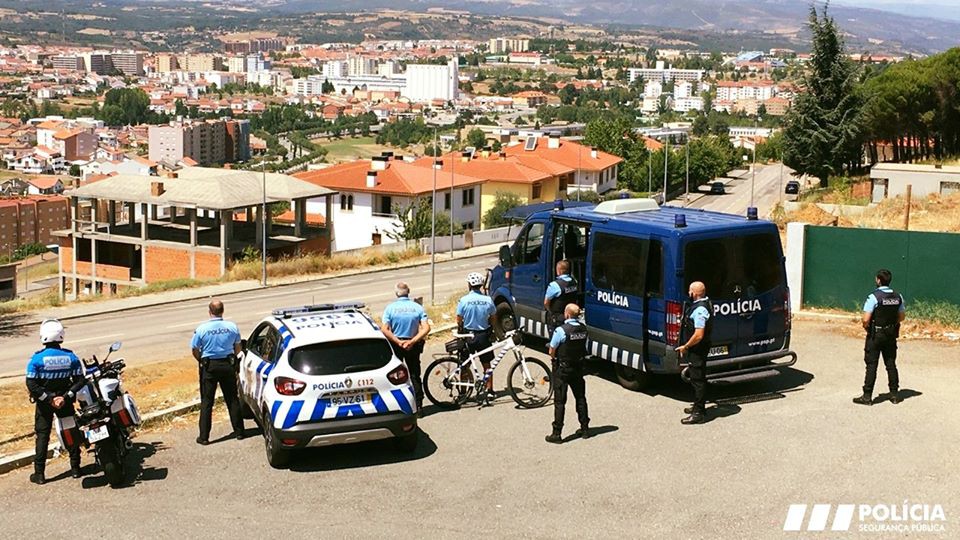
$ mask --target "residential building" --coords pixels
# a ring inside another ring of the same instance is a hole
[[[64,128],[59,130],[53,134],[51,148],[60,153],[65,161],[69,162],[82,161],[87,161],[91,159],[95,153],[98,147],[99,139],[92,129],[77,128],[69,129]]]
[[[694,110],[699,111],[703,109],[703,99],[700,97],[687,97],[683,98],[672,98],[672,109],[673,111],[682,113]]]
[[[654,68],[632,68],[628,69],[629,82],[633,84],[637,79],[641,79],[647,82],[652,81],[658,81],[664,83],[672,81],[683,81],[698,82],[702,80],[705,74],[705,70],[666,68],[664,61],[657,61]]]
[[[388,60],[378,65],[377,70],[377,74],[383,77],[392,77],[401,73],[401,66],[397,61],[393,60]]]
[[[234,260],[248,248],[260,249],[266,232],[266,249],[270,257],[277,258],[305,253],[329,253],[331,238],[329,221],[322,227],[309,226],[306,216],[306,200],[324,197],[327,207],[331,207],[331,191],[286,175],[269,173],[265,184],[259,172],[193,167],[187,167],[163,177],[128,175],[111,176],[67,191],[72,219],[70,229],[56,233],[60,247],[60,294],[64,297],[77,295],[82,291],[98,294],[111,294],[125,287],[136,287],[177,279],[217,279],[223,276]],[[264,215],[259,210],[265,198],[268,203],[286,202],[290,204],[293,215],[292,226],[275,225],[269,212]]]
[[[35,244],[49,245],[56,242],[53,232],[70,228],[69,209],[66,198],[59,196],[38,196],[7,198],[0,198],[0,255],[11,256],[14,250],[24,245]]]
[[[271,70],[271,61],[262,57],[259,53],[247,55],[245,58],[246,62],[244,72],[249,73],[257,73]]]
[[[536,108],[547,103],[548,96],[543,92],[532,90],[518,92],[512,96],[513,105],[517,107]]]
[[[673,94],[674,98],[679,99],[694,97],[696,96],[698,84],[694,82],[686,81],[682,81],[675,83]]]
[[[179,66],[176,55],[171,54],[159,54],[156,58],[156,70],[160,73],[167,73],[179,70]]]
[[[224,67],[223,62],[223,58],[219,56],[211,54],[186,54],[178,57],[177,62],[182,71],[199,73],[215,71],[222,71]]]
[[[200,165],[220,164],[245,158],[249,160],[249,124],[247,120],[218,120],[173,122],[168,125],[149,126],[149,160],[157,162],[177,163],[188,157]],[[228,123],[235,126],[228,128]]]
[[[324,78],[328,79],[341,78],[345,78],[349,76],[349,71],[347,62],[339,60],[335,61],[330,61],[323,64],[322,69],[322,74]]]
[[[786,114],[791,105],[791,101],[782,97],[776,96],[765,101],[764,106],[766,110],[766,114],[773,116],[782,116]]]
[[[663,82],[656,80],[645,82],[644,87],[644,98],[650,98],[655,99],[659,97],[663,92]]]
[[[475,228],[480,226],[480,187],[483,180],[459,172],[435,171],[432,167],[408,163],[391,156],[380,156],[370,160],[359,160],[332,166],[324,169],[303,172],[293,175],[303,180],[339,192],[336,203],[330,209],[310,201],[307,206],[308,213],[319,212],[328,220],[333,216],[334,230],[333,251],[341,251],[397,242],[393,236],[402,232],[396,210],[409,208],[420,197],[430,198],[434,187],[434,177],[436,172],[436,198],[432,203],[437,212],[452,212],[454,222]]]
[[[104,157],[100,157],[80,166],[81,170],[81,179],[86,182],[90,177],[103,175],[107,176],[120,174],[125,175],[136,175],[147,176],[156,175],[158,171],[158,164],[145,158],[139,157],[132,159],[123,156],[119,159],[113,160]]]
[[[522,143],[518,143],[505,146],[504,150],[508,156],[532,156],[553,167],[563,167],[573,171],[572,176],[562,181],[561,185],[565,186],[567,194],[579,190],[603,193],[615,189],[617,185],[619,164],[623,162],[622,158],[573,141],[552,136],[550,137],[530,137]],[[532,167],[532,163],[524,163]]]
[[[228,72],[233,73],[245,73],[247,70],[247,60],[246,56],[231,56],[226,58],[225,66]]]
[[[761,81],[717,81],[716,86],[716,100],[721,101],[729,101],[733,102],[746,99],[755,99],[758,101],[765,101],[773,97],[776,93],[776,88],[772,80],[763,80]]]
[[[960,166],[938,165],[924,165],[893,163],[878,163],[871,168],[870,175],[872,185],[871,192],[871,202],[878,203],[884,199],[906,195],[907,190],[911,189],[911,196],[918,200],[925,199],[931,195],[938,195],[943,196],[960,193]]]
[[[293,83],[293,93],[302,96],[307,96],[322,95],[325,78],[312,76],[307,78],[295,79]]]
[[[110,56],[113,68],[125,75],[134,76],[138,76],[143,75],[144,71],[143,64],[144,54],[139,52],[127,51],[123,52],[113,52]]]
[[[363,56],[350,56],[347,60],[348,72],[348,76],[365,76],[377,74],[377,61],[375,58]]]
[[[459,78],[457,60],[451,60],[447,65],[407,64],[406,79],[406,86],[402,94],[412,101],[421,102],[430,102],[435,100],[452,101],[457,99]]]
[[[530,42],[529,38],[511,37],[491,38],[488,43],[489,52],[492,54],[504,54],[510,52],[525,52],[530,50]]]
[[[85,65],[83,57],[75,55],[59,55],[51,57],[51,61],[54,69],[72,71],[85,71]]]
[[[224,43],[224,50],[228,53],[241,54],[267,52],[275,50],[283,50],[286,46],[289,40],[282,38],[273,37],[271,38],[254,38],[246,40],[228,41]]]
[[[25,181],[27,185],[27,195],[60,195],[64,190],[63,177],[54,175],[38,175],[36,176],[27,177]]]
[[[507,57],[509,63],[516,64],[526,64],[536,66],[540,66],[543,62],[543,58],[539,52],[510,52]]]
[[[110,53],[104,52],[91,52],[87,53],[84,53],[83,57],[86,71],[100,75],[107,75],[113,72],[115,68],[112,62],[112,57]]]

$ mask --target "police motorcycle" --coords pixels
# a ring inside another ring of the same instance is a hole
[[[121,375],[126,366],[123,358],[110,362],[110,354],[120,349],[122,343],[116,342],[110,346],[107,356],[100,362],[94,354],[89,362],[83,359],[85,370],[83,386],[76,392],[77,412],[75,416],[57,420],[57,432],[63,445],[69,448],[73,445],[93,446],[96,461],[111,487],[117,487],[123,483],[126,477],[125,458],[132,446],[131,431],[140,425],[141,419],[133,398],[121,387]]]

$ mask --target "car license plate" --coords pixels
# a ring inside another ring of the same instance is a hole
[[[729,354],[729,349],[727,345],[722,345],[720,346],[711,347],[708,352],[708,358],[710,357],[725,356]]]
[[[329,401],[330,405],[338,406],[367,403],[372,400],[372,394],[367,392],[356,392],[354,393],[348,393],[324,396],[326,397],[323,398]]]
[[[86,430],[86,437],[89,443],[94,443],[100,441],[109,437],[109,432],[107,426],[104,425],[92,430]]]

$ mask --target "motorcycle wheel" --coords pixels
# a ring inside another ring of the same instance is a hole
[[[121,486],[124,482],[126,474],[123,457],[122,446],[123,443],[120,437],[113,437],[104,444],[98,445],[96,449],[97,460],[99,463],[110,486],[114,488]]]

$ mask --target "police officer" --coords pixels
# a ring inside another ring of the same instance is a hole
[[[481,292],[481,288],[485,281],[484,275],[476,272],[472,272],[467,275],[469,292],[460,299],[456,308],[456,314],[458,329],[462,332],[468,332],[475,335],[467,344],[469,352],[474,353],[490,347],[492,326],[496,308],[491,298]],[[489,352],[481,355],[480,360],[485,370],[489,369],[490,363],[493,358],[493,353]],[[487,383],[485,399],[489,403],[493,398],[493,383],[492,378]]]
[[[550,283],[547,287],[543,304],[547,312],[547,324],[551,336],[556,328],[563,324],[565,317],[564,311],[566,306],[571,303],[577,303],[578,285],[576,279],[569,275],[570,263],[566,260],[559,260],[556,265],[556,279]]]
[[[383,314],[381,327],[383,332],[393,345],[397,355],[404,361],[410,371],[410,375],[415,389],[415,397],[419,415],[422,410],[423,400],[423,393],[420,358],[423,351],[425,339],[431,329],[425,309],[418,303],[409,298],[410,290],[408,285],[403,282],[398,282],[395,287],[395,293],[397,300],[387,306]]]
[[[712,303],[706,295],[706,287],[702,282],[696,281],[690,284],[688,292],[691,298],[691,302],[687,309],[682,322],[683,328],[683,336],[689,336],[688,341],[675,349],[679,356],[688,358],[690,382],[694,390],[694,401],[691,407],[685,409],[684,412],[689,415],[680,422],[685,425],[703,423],[706,419],[706,359],[711,346],[712,318],[714,311]]]
[[[33,355],[28,363],[26,373],[26,384],[31,401],[35,402],[35,431],[36,441],[34,463],[34,473],[30,477],[31,482],[40,485],[45,483],[45,466],[48,446],[54,415],[61,418],[68,417],[74,414],[74,403],[75,393],[83,383],[83,367],[79,358],[72,352],[62,346],[65,335],[64,328],[58,320],[44,320],[40,327],[40,340],[44,348]],[[81,477],[80,460],[80,447],[68,448],[72,477],[77,478]]]
[[[585,382],[583,376],[583,366],[587,352],[587,329],[579,320],[580,309],[575,303],[570,303],[565,306],[563,323],[554,331],[549,344],[549,354],[554,361],[555,371],[554,404],[554,420],[552,424],[552,433],[544,438],[547,442],[559,444],[563,441],[561,436],[564,418],[568,386],[573,394],[580,427],[575,434],[585,439],[590,437],[588,410],[585,392]]]
[[[197,328],[191,342],[193,356],[200,364],[200,386],[201,402],[199,424],[199,435],[196,440],[198,444],[208,445],[211,426],[211,420],[217,385],[219,385],[229,414],[235,437],[239,440],[244,437],[244,427],[239,408],[236,363],[240,348],[241,337],[237,327],[233,322],[223,321],[224,305],[220,300],[212,300],[208,306],[210,319]]]
[[[864,354],[866,373],[862,395],[853,399],[854,404],[873,405],[872,396],[881,354],[887,371],[891,403],[898,404],[902,400],[899,394],[899,377],[896,365],[897,346],[900,324],[905,318],[905,306],[903,296],[889,287],[892,280],[892,273],[886,269],[882,269],[877,272],[875,280],[877,287],[867,298],[863,308],[862,324],[867,333],[865,341]]]

